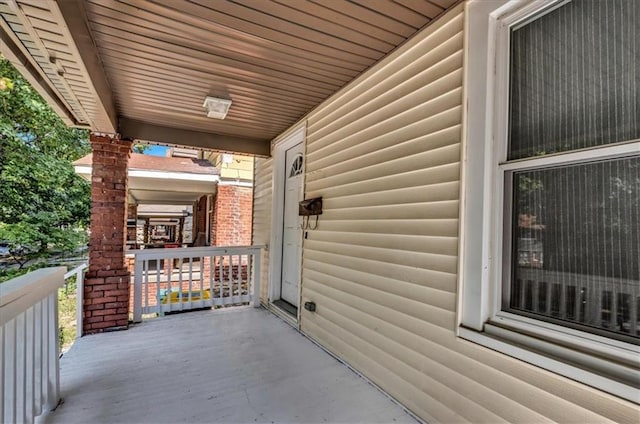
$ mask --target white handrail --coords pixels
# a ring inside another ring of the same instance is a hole
[[[65,267],[54,267],[40,269],[0,284],[0,338],[2,345],[0,352],[0,366],[3,371],[0,383],[0,420],[9,423],[32,423],[36,416],[47,410],[55,408],[59,401],[59,345],[58,322],[58,289],[64,285]]]
[[[141,259],[164,259],[168,256],[175,258],[185,258],[203,256],[212,254],[217,255],[224,255],[231,254],[235,255],[244,254],[250,254],[258,252],[264,247],[262,246],[205,246],[203,247],[175,248],[141,249],[133,250],[128,250],[125,254],[132,254]]]
[[[71,277],[76,275],[76,338],[82,337],[83,333],[83,296],[84,288],[83,290],[84,280],[84,271],[88,266],[86,262],[66,273],[64,276],[65,281]]]

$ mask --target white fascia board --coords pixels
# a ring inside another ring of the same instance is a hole
[[[196,174],[176,172],[158,171],[136,170],[130,170],[128,170],[128,177],[163,179],[210,182],[218,182],[220,179],[218,175],[202,174]]]
[[[75,173],[79,175],[83,178],[89,181],[91,181],[92,170],[92,166],[80,165],[75,165],[74,168]]]
[[[164,179],[210,182],[217,182],[221,179],[217,175],[203,174],[195,174],[175,172],[138,170],[128,170],[128,177],[134,177]],[[75,165],[74,169],[76,173],[90,180],[92,172],[92,166],[80,165]]]
[[[253,187],[253,182],[245,181],[229,180],[221,179],[218,184],[218,186],[230,186],[249,187]]]

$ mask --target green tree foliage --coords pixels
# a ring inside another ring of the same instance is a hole
[[[75,128],[68,128],[32,87],[20,75],[6,59],[0,57],[0,241],[6,240],[10,243],[16,257],[28,258],[34,256],[45,256],[51,249],[68,250],[74,246],[89,221],[90,211],[90,185],[75,174],[71,162],[91,152],[87,131]]]
[[[132,146],[132,152],[135,153],[143,154],[146,151],[152,147],[148,144],[138,143]]]

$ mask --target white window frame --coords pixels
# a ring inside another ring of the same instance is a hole
[[[539,15],[543,10],[550,11],[565,4],[567,0],[476,0],[466,3],[465,44],[465,116],[461,198],[459,282],[458,335],[463,338],[640,404],[640,394],[636,387],[640,381],[640,350],[639,346],[507,312],[502,311],[502,283],[510,258],[510,239],[503,231],[505,220],[511,221],[511,210],[505,211],[505,174],[514,171],[561,165],[598,159],[636,155],[640,150],[640,141],[625,142],[542,157],[506,162],[508,142],[509,29]],[[619,377],[634,382],[620,382]]]

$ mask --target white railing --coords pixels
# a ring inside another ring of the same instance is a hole
[[[143,314],[179,311],[217,306],[252,303],[256,307],[260,306],[259,293],[261,246],[249,246],[247,247],[203,247],[134,250],[127,253],[135,255],[134,276],[133,321],[140,322]]]
[[[516,308],[565,320],[574,321],[598,328],[608,329],[637,336],[640,332],[640,289],[637,280],[631,280],[553,271],[543,271],[535,269],[520,268],[516,285],[512,286],[511,301]]]
[[[74,276],[76,277],[76,338],[82,337],[83,331],[83,314],[84,272],[88,265],[85,263],[79,266],[68,272],[64,276],[65,281]]]
[[[0,284],[0,338],[2,345],[0,352],[1,379],[0,384],[0,417],[4,423],[32,423],[35,417],[44,411],[54,409],[59,401],[59,345],[58,322],[58,289],[64,285],[65,267],[60,267],[40,269]]]

